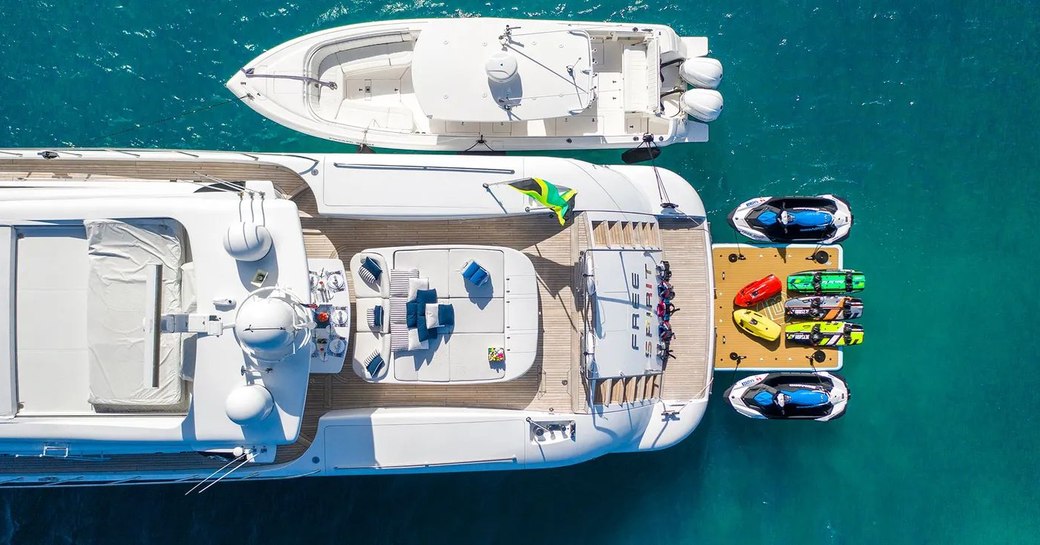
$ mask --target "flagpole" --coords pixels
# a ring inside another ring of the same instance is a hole
[[[482,184],[485,189],[490,191],[490,188],[493,186],[504,185],[526,180],[530,179],[530,177],[524,177],[526,178],[521,178],[505,180],[496,182],[484,183]]]

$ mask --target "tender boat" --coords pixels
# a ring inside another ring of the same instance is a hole
[[[710,232],[697,191],[675,173],[641,166],[603,167],[566,159],[443,155],[283,154],[156,150],[0,150],[0,397],[0,487],[175,483],[197,492],[227,481],[294,477],[546,468],[572,464],[609,453],[659,450],[693,433],[707,407],[714,348]],[[671,307],[673,298],[684,307],[659,316],[657,306]],[[661,206],[663,190],[679,208]]]
[[[785,328],[785,339],[790,344],[813,346],[844,346],[862,344],[864,336],[864,329],[860,324],[845,322],[804,322],[788,324]]]
[[[808,373],[802,372],[788,372],[753,375],[737,382],[723,394],[737,412],[748,417],[758,419],[808,419],[820,421],[834,420],[844,415],[850,394],[848,386],[842,377],[836,374],[825,372]]]
[[[811,293],[818,295],[825,294],[841,294],[862,291],[865,287],[865,275],[861,272],[849,269],[831,269],[829,270],[813,270],[801,271],[787,276],[787,289],[792,292]]]
[[[781,281],[774,274],[770,274],[763,278],[752,282],[740,289],[734,299],[734,305],[742,307],[750,307],[769,299],[780,294],[783,287]]]
[[[821,244],[832,244],[844,240],[849,234],[853,221],[853,216],[847,202],[839,197],[827,194],[813,197],[760,197],[746,201],[733,210],[728,217],[729,224],[743,236],[759,242],[791,243],[796,242],[817,242]]]
[[[226,86],[253,110],[285,126],[321,138],[366,146],[435,151],[565,150],[636,147],[646,139],[659,146],[680,142],[702,142],[708,140],[707,124],[722,112],[723,99],[716,89],[722,77],[722,64],[709,57],[706,37],[681,37],[664,25],[484,18],[453,18],[384,21],[343,26],[303,36],[264,52],[231,77]]]
[[[779,337],[781,333],[781,326],[761,313],[748,309],[739,309],[734,311],[733,318],[740,329],[753,336],[761,338],[768,341],[776,341]]]
[[[790,319],[803,319],[827,321],[856,319],[862,316],[863,308],[863,303],[861,299],[845,296],[814,296],[789,299],[784,302],[785,316]]]

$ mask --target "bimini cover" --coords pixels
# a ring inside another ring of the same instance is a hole
[[[160,314],[181,312],[181,269],[184,259],[180,225],[171,220],[150,219],[122,221],[104,219],[84,221],[88,245],[89,271],[87,300],[90,404],[114,408],[162,409],[182,405],[184,392],[181,375],[182,339],[180,334],[162,333],[159,338],[157,387],[155,383],[154,360],[149,356],[146,321],[156,299],[155,290],[148,292],[156,265],[161,265],[161,281],[158,300]]]

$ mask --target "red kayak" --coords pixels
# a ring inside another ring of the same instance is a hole
[[[743,287],[737,294],[734,300],[734,304],[740,307],[750,307],[782,293],[782,284],[779,278],[772,274],[761,279],[753,282]]]

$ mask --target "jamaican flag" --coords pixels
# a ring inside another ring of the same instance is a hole
[[[570,201],[577,193],[574,189],[558,186],[539,178],[528,178],[523,180],[509,183],[509,186],[527,195],[542,205],[555,212],[560,225],[564,225],[566,216],[570,209]]]

